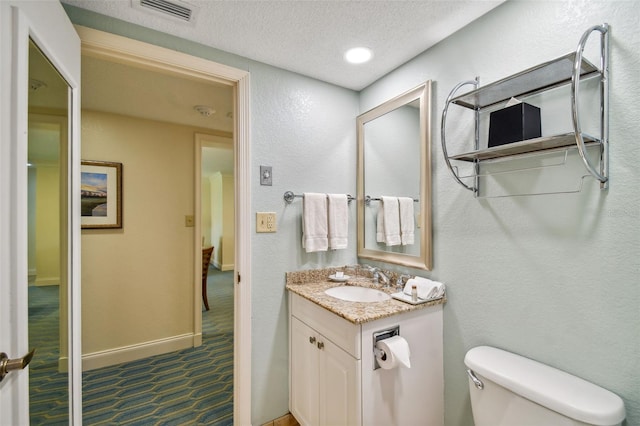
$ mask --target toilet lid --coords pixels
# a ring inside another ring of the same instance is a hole
[[[476,373],[493,382],[521,396],[572,419],[595,425],[613,425],[621,423],[625,417],[624,403],[620,397],[613,393],[594,384],[565,372],[524,357],[498,349],[486,346],[479,346],[468,351],[464,361],[465,365]]]

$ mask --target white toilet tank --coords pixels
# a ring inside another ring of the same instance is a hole
[[[560,426],[589,425],[612,426],[621,424],[625,417],[624,403],[620,397],[609,391],[577,377],[527,358],[485,345],[468,350],[464,362],[468,369],[473,418],[476,426],[542,426]]]

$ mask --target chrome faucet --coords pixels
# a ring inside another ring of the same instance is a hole
[[[403,274],[398,277],[396,284],[396,291],[401,293],[404,289],[406,283],[410,278],[411,280],[411,275],[405,274]]]
[[[386,273],[379,268],[375,267],[370,270],[373,274],[373,282],[376,283],[382,283],[384,287],[389,287],[390,285],[390,280]]]

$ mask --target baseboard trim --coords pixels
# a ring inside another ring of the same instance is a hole
[[[82,358],[82,370],[86,371],[126,362],[133,361],[151,356],[158,355],[174,351],[193,347],[197,337],[192,333],[188,333],[154,341],[145,342],[140,344],[125,346],[108,350],[84,354]]]
[[[202,333],[197,333],[193,335],[193,347],[198,347],[202,345],[202,339],[203,341]]]
[[[37,286],[55,286],[59,285],[60,281],[59,277],[38,278],[36,276],[34,283]]]
[[[68,364],[69,360],[67,356],[63,356],[65,357],[59,357],[58,362],[58,373],[67,373],[68,371]]]

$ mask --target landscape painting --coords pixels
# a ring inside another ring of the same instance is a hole
[[[97,173],[81,172],[81,216],[107,216],[107,196],[108,192],[107,183],[107,174],[103,173]]]
[[[95,161],[82,161],[81,176],[81,221],[83,229],[92,228],[121,228],[121,195],[122,185],[121,180],[122,164],[118,163]]]

